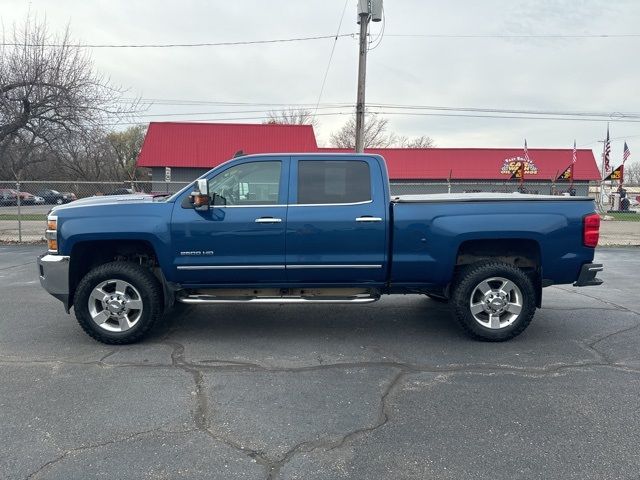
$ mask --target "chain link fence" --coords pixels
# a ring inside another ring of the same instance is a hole
[[[47,214],[53,206],[93,196],[118,195],[137,193],[156,195],[171,194],[186,186],[188,182],[129,181],[117,182],[51,181],[0,181],[0,241],[21,242],[34,242],[43,240]],[[616,245],[640,245],[640,187],[625,187],[624,197],[618,194],[617,185],[605,185],[601,196],[600,184],[576,183],[572,193],[567,184],[544,182],[524,182],[521,188],[518,182],[463,182],[444,181],[407,182],[391,182],[391,195],[451,193],[490,192],[508,193],[520,190],[524,193],[550,195],[567,195],[572,194],[592,196],[603,219],[601,230],[601,244]]]

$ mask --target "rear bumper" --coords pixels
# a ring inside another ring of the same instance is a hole
[[[50,294],[63,302],[66,310],[68,311],[69,299],[69,256],[44,254],[38,257],[37,261],[41,286]]]
[[[603,270],[603,264],[598,264],[589,263],[583,265],[580,271],[577,281],[572,285],[577,286],[594,286],[599,285],[603,283],[603,279],[596,278],[597,273]]]

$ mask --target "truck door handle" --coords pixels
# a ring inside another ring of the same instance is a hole
[[[267,217],[260,217],[255,219],[255,223],[281,223],[282,219],[281,218]]]
[[[382,220],[383,219],[379,217],[367,216],[356,217],[356,222],[381,222]]]

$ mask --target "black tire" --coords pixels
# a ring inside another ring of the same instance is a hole
[[[449,302],[449,300],[447,297],[434,294],[426,293],[428,294],[424,294],[432,300],[439,303],[443,303],[445,304]]]
[[[497,342],[512,339],[524,331],[530,323],[536,310],[536,300],[535,289],[531,279],[524,271],[510,264],[494,261],[486,261],[472,264],[463,268],[457,275],[452,286],[452,293],[450,302],[454,316],[466,333],[479,340]],[[521,292],[521,309],[513,321],[504,327],[490,328],[480,323],[474,316],[471,310],[472,295],[478,286],[485,280],[500,277],[511,281]]]
[[[139,341],[151,329],[163,312],[163,296],[161,284],[151,271],[133,263],[121,261],[116,261],[101,265],[93,269],[81,280],[76,289],[74,297],[74,310],[77,321],[85,332],[97,341],[107,344],[129,344]],[[140,317],[131,328],[123,332],[111,332],[104,329],[94,322],[89,311],[89,298],[94,288],[101,283],[111,279],[123,280],[139,291],[143,306]]]

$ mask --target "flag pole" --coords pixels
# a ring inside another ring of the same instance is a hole
[[[604,178],[606,177],[605,166],[605,158],[606,142],[606,138],[603,142],[603,151],[601,157],[601,170],[600,193],[600,206],[604,211]],[[609,124],[607,121],[607,133],[609,130]]]
[[[521,167],[519,183],[519,189],[520,193],[524,193],[524,177],[525,173],[526,165],[525,165],[529,158],[528,153],[527,141],[525,138],[524,143],[524,158],[522,162],[521,163]]]

